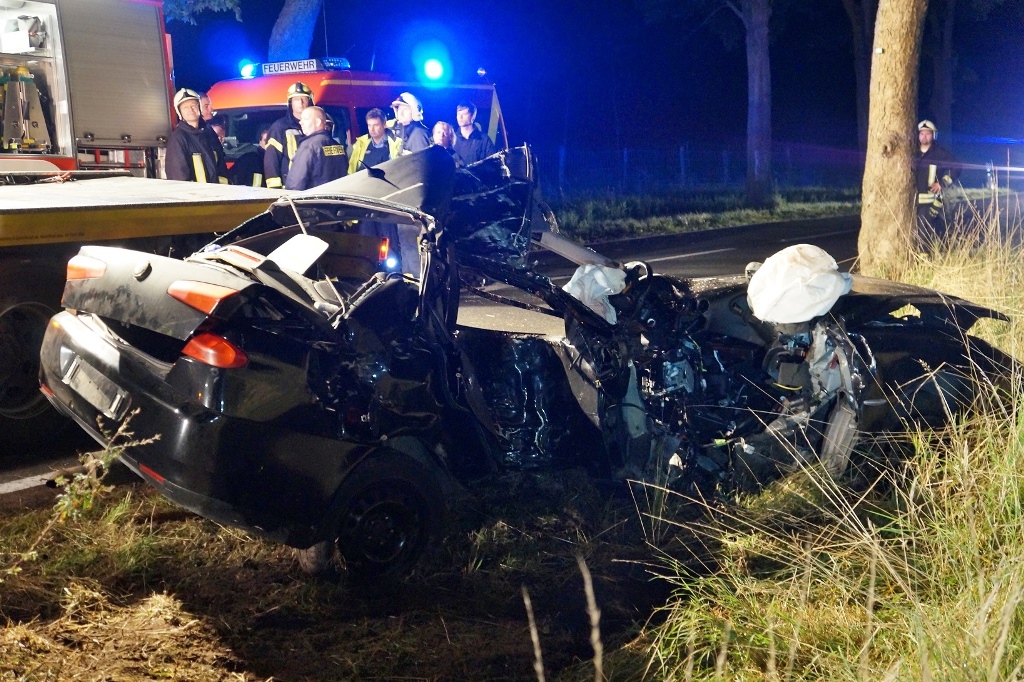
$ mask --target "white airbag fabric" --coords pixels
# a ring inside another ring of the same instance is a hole
[[[615,324],[617,320],[616,312],[609,300],[609,295],[620,293],[624,289],[626,274],[622,269],[590,264],[579,266],[563,289],[600,315],[611,324]]]
[[[829,311],[839,297],[851,290],[852,278],[848,273],[840,273],[834,259],[821,248],[806,244],[798,244],[786,248],[770,256],[751,277],[748,287],[748,302],[754,316],[764,321],[776,323],[795,323],[806,322]]]

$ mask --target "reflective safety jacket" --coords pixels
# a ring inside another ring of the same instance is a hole
[[[370,148],[371,139],[368,133],[357,138],[353,144],[351,157],[349,161],[348,173],[351,174],[363,169],[363,163]],[[388,158],[393,159],[400,155],[401,149],[401,142],[395,135],[391,129],[385,131],[385,138],[389,154]],[[372,163],[370,165],[376,165]]]
[[[231,184],[258,187],[264,186],[264,149],[257,147],[253,150],[247,152],[236,158],[229,172],[229,177]]]
[[[285,182],[285,188],[291,190],[302,190],[317,186],[347,175],[348,161],[344,145],[337,143],[325,129],[314,133],[303,140],[294,157]]]
[[[264,156],[264,180],[268,188],[279,188],[283,187],[293,159],[300,143],[304,140],[300,126],[299,121],[290,113],[274,122],[269,129],[267,144]]]
[[[205,122],[201,121],[198,129],[181,120],[168,138],[165,160],[165,172],[167,179],[199,182],[228,184],[228,176],[223,149],[215,134],[205,126]]]
[[[916,171],[916,187],[918,194],[918,205],[930,205],[939,200],[938,196],[930,190],[931,186],[937,181],[943,189],[951,186],[960,175],[961,169],[952,154],[944,148],[933,143],[925,153],[918,152]]]

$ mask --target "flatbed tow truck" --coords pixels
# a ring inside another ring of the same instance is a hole
[[[38,387],[38,352],[45,326],[52,315],[59,311],[68,261],[83,243],[98,243],[182,256],[192,252],[217,232],[227,231],[263,210],[285,192],[262,188],[192,183],[100,173],[78,172],[24,173],[11,179],[35,183],[0,186],[0,457],[43,444],[58,434],[65,421],[50,408]]]

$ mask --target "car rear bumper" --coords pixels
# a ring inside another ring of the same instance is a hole
[[[40,359],[40,381],[43,391],[59,411],[72,418],[106,448],[120,427],[119,445],[127,444],[120,459],[171,501],[214,521],[234,526],[285,544],[304,547],[315,542],[330,507],[332,496],[350,467],[370,450],[369,445],[319,437],[291,430],[279,422],[260,422],[234,417],[207,408],[184,389],[174,388],[151,359],[148,363],[72,313],[62,312],[52,318],[43,340]],[[201,393],[205,386],[201,380],[192,393]]]

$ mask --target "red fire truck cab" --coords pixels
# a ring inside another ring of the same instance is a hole
[[[351,145],[357,137],[366,133],[365,115],[373,108],[380,108],[388,118],[393,118],[391,103],[403,92],[412,92],[423,104],[425,125],[432,127],[436,121],[446,121],[455,126],[456,104],[471,101],[477,108],[477,124],[499,148],[507,148],[507,137],[495,87],[481,78],[480,82],[429,87],[417,82],[403,82],[383,73],[351,71],[345,59],[308,59],[255,65],[255,69],[260,75],[223,81],[214,84],[208,92],[212,105],[218,116],[223,116],[226,126],[225,151],[231,159],[255,148],[260,132],[286,113],[286,94],[290,85],[300,80],[312,90],[315,103],[326,111],[334,121],[333,135],[338,141]]]

